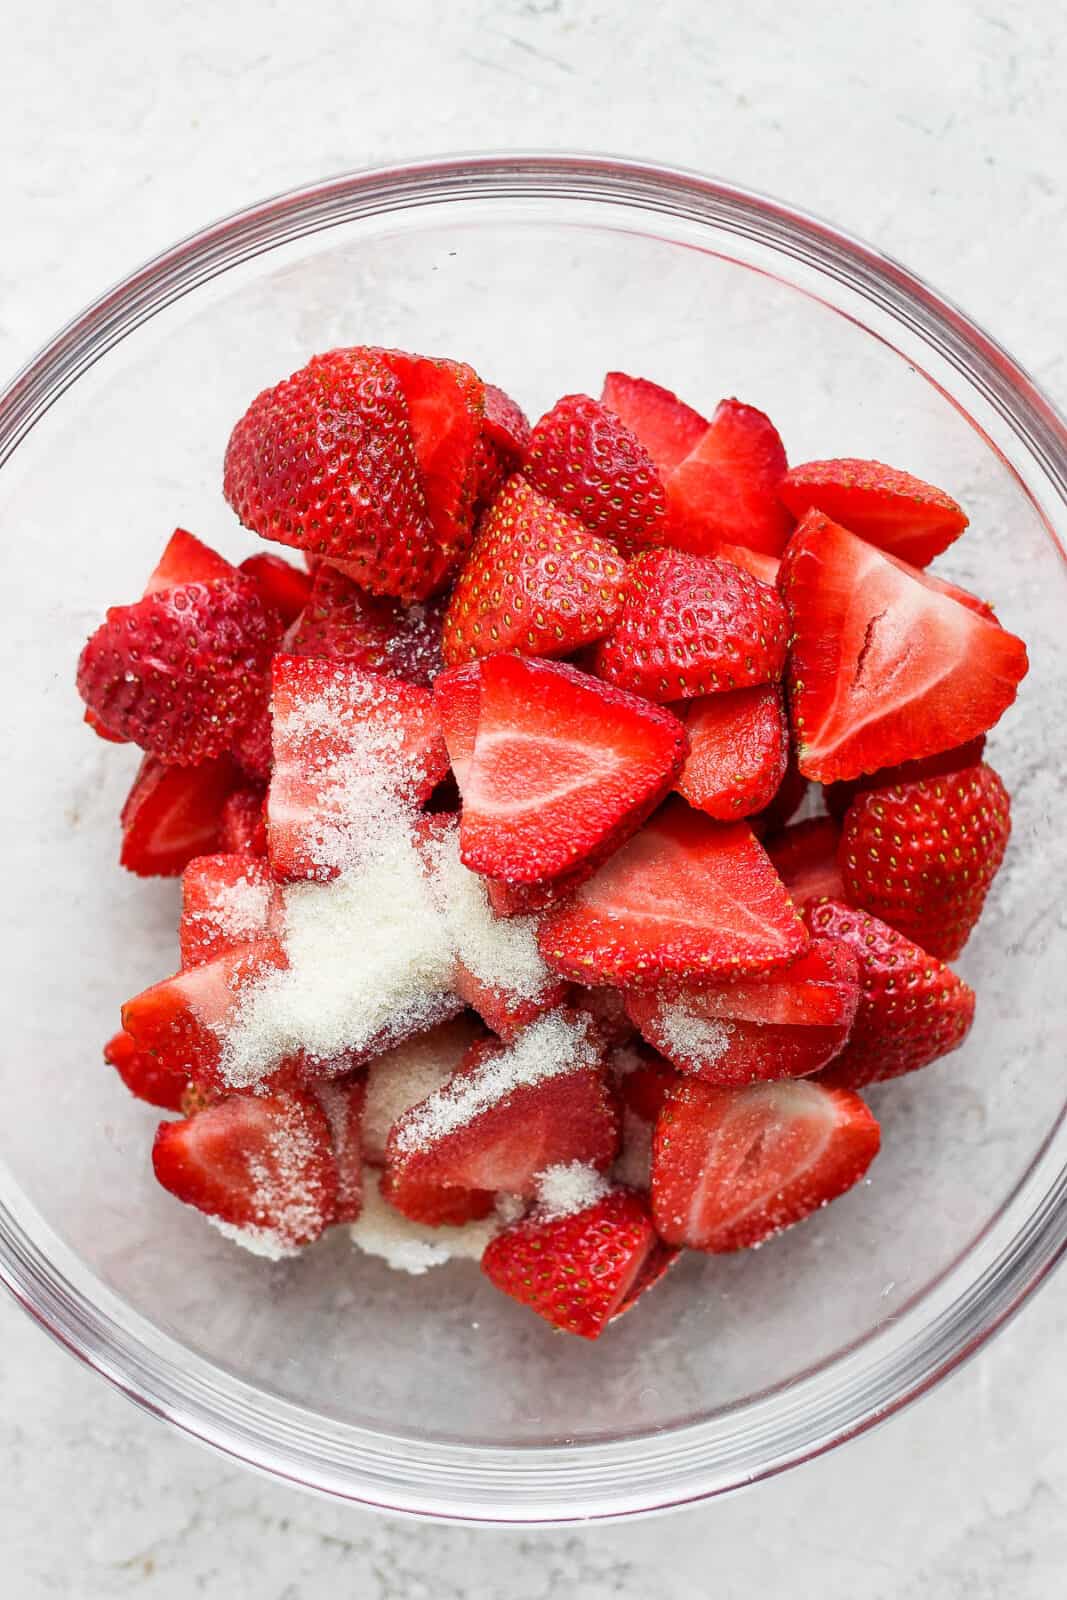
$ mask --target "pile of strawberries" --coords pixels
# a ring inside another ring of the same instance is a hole
[[[500,1226],[481,1259],[490,1280],[562,1329],[594,1338],[687,1248],[718,1253],[756,1245],[855,1185],[879,1150],[879,1125],[857,1089],[922,1067],[960,1046],[972,1023],[975,994],[949,967],[973,929],[1009,838],[1009,798],[983,747],[1028,668],[1025,648],[984,602],[927,569],[968,524],[946,493],[878,462],[839,458],[792,467],[768,417],[730,398],[707,418],[648,380],[610,373],[600,398],[565,396],[531,430],[518,405],[463,363],[359,346],[326,354],[257,398],[235,427],[226,452],[224,494],[246,528],[302,552],[307,571],[262,552],[234,567],[187,532],[175,532],[140,601],[111,609],[81,654],[77,682],[95,733],[146,752],[122,815],[122,865],[139,874],[183,875],[180,972],[130,1002],[106,1054],[135,1095],[182,1115],[159,1126],[153,1164],[166,1188],[222,1223],[297,1249],[360,1212],[365,1161],[380,1167],[383,1201],[421,1225],[458,1225],[490,1214],[500,1190],[523,1199],[524,1214]],[[449,1016],[470,1006],[480,1020],[443,1091],[401,1111],[380,1147],[363,1136],[368,1051],[324,1060],[300,1051],[244,1089],[219,1072],[228,1019],[246,986],[285,961],[283,886],[330,876],[309,846],[321,800],[293,719],[327,683],[352,689],[352,717],[386,718],[426,836],[457,827],[461,862],[483,880],[496,918],[530,917],[551,982],[522,1003],[458,973]],[[541,1175],[567,1166],[604,1174],[588,1203],[559,1214],[539,1203]],[[574,1041],[573,1058],[510,1080],[501,1067],[540,1027]],[[652,1143],[647,1188],[611,1177],[622,1131]],[[242,911],[227,927],[197,913],[232,890]]]

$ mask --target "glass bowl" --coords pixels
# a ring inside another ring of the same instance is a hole
[[[841,1442],[920,1394],[981,1344],[1050,1270],[1067,1240],[1063,1054],[1067,1024],[1062,718],[1067,696],[1067,575],[1057,535],[1067,527],[1067,433],[1050,405],[1011,359],[952,306],[888,258],[792,208],[697,176],[604,158],[516,155],[442,160],[347,176],[270,201],[213,226],[137,271],[65,329],[0,398],[0,513],[6,537],[3,657],[8,753],[2,800],[8,925],[0,1192],[0,1273],[47,1330],[143,1406],[230,1455],[304,1486],[397,1511],[480,1522],[563,1522],[664,1508],[746,1484]],[[871,1092],[886,1137],[868,1184],[755,1254],[684,1261],[659,1290],[596,1346],[562,1337],[495,1292],[468,1262],[414,1280],[355,1253],[341,1231],[295,1262],[275,1266],[244,1256],[153,1185],[147,1155],[157,1114],[129,1099],[99,1054],[124,998],[175,967],[175,884],[132,880],[117,868],[117,814],[137,756],[89,736],[72,683],[77,650],[108,604],[134,598],[171,528],[181,523],[235,555],[253,546],[221,500],[221,457],[230,426],[252,396],[323,348],[359,341],[459,355],[517,396],[534,417],[563,391],[594,391],[609,367],[652,376],[705,408],[732,392],[771,412],[795,461],[836,453],[882,458],[944,485],[970,508],[973,527],[937,568],[995,601],[1003,622],[1029,639],[1033,671],[989,747],[1015,798],[1014,841],[983,921],[958,966],[979,992],[978,1022],[965,1049],[925,1072]]]

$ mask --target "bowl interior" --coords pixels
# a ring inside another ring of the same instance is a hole
[[[50,1229],[125,1307],[260,1395],[295,1403],[340,1429],[361,1425],[393,1437],[504,1445],[628,1438],[719,1415],[823,1366],[900,1315],[993,1224],[1047,1140],[1063,1104],[1064,977],[1062,760],[1055,746],[1067,692],[1063,559],[1016,469],[975,422],[976,398],[895,345],[879,312],[863,306],[771,247],[617,208],[496,202],[441,206],[335,226],[246,261],[177,300],[104,355],[49,409],[0,474],[8,602],[3,644],[8,755],[2,797],[8,927],[0,1152],[43,1237]],[[221,500],[221,458],[230,427],[249,399],[320,349],[360,341],[459,355],[514,394],[534,417],[561,393],[598,390],[609,367],[652,376],[705,409],[732,393],[771,412],[794,460],[837,454],[875,456],[942,484],[969,508],[973,527],[936,568],[994,601],[1003,623],[1028,638],[1033,671],[989,747],[1014,799],[1014,840],[982,924],[958,966],[979,993],[978,1021],[965,1049],[927,1072],[872,1092],[885,1144],[868,1182],[802,1227],[740,1258],[687,1259],[661,1289],[596,1347],[561,1338],[494,1292],[468,1262],[410,1279],[356,1253],[341,1232],[293,1263],[273,1266],[238,1252],[153,1185],[148,1158],[155,1113],[131,1101],[99,1055],[123,999],[176,967],[176,885],[132,880],[117,869],[118,813],[137,755],[96,741],[82,726],[72,675],[79,646],[108,604],[135,598],[167,534],[179,523],[236,556],[254,547]]]

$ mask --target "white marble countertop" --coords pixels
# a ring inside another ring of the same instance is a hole
[[[1067,299],[1064,295],[1067,14],[1055,0],[901,0],[841,7],[838,0],[676,0],[659,8],[608,0],[401,0],[373,8],[362,1],[124,0],[73,7],[58,0],[9,0],[0,70],[3,236],[0,258],[0,372],[8,373],[88,298],[153,251],[238,204],[323,174],[400,155],[490,147],[545,146],[614,150],[699,167],[798,201],[861,233],[950,291],[1064,401],[1067,397]],[[149,1600],[307,1600],[342,1594],[374,1600],[461,1600],[492,1595],[517,1600],[681,1600],[713,1593],[721,1600],[1053,1600],[1067,1571],[1067,1278],[1060,1274],[978,1360],[916,1408],[842,1451],[741,1496],[664,1520],[553,1534],[508,1534],[403,1524],[302,1496],[209,1455],[136,1410],[49,1342],[10,1302],[0,1301],[0,1571],[10,1600],[136,1596]]]

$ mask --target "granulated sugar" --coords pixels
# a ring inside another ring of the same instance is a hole
[[[370,1166],[364,1169],[363,1209],[359,1218],[350,1228],[350,1236],[354,1245],[366,1254],[381,1258],[393,1269],[416,1275],[455,1259],[479,1260],[485,1248],[501,1226],[499,1217],[493,1214],[483,1220],[459,1226],[430,1227],[410,1221],[383,1200],[379,1190],[379,1174]]]
[[[575,1161],[571,1163],[550,1166],[536,1176],[535,1181],[539,1216],[546,1221],[559,1219],[584,1210],[593,1205],[608,1192],[610,1185],[601,1172],[594,1166]]]
[[[639,1190],[647,1190],[650,1186],[650,1178],[653,1126],[626,1106],[623,1111],[621,1150],[613,1169],[613,1177],[617,1182]]]
[[[273,1230],[251,1226],[240,1227],[217,1218],[207,1217],[207,1221],[227,1240],[240,1246],[251,1254],[273,1261],[277,1261],[294,1257],[300,1253],[300,1246],[286,1245]]]
[[[254,1207],[261,1216],[270,1219],[270,1225],[249,1224],[238,1225],[213,1217],[207,1219],[228,1239],[256,1255],[274,1260],[297,1254],[302,1243],[316,1236],[321,1227],[322,1207],[320,1189],[307,1176],[319,1169],[319,1148],[313,1133],[300,1117],[275,1122],[270,1129],[265,1157],[249,1156],[246,1163]]]
[[[260,932],[266,922],[271,891],[270,884],[255,876],[251,874],[232,883],[221,883],[214,887],[209,902],[188,914],[193,922],[205,926],[210,933],[236,941],[250,938]]]
[[[480,982],[516,998],[534,1000],[556,981],[540,954],[536,938],[537,924],[533,917],[498,918],[493,914],[485,884],[479,875],[466,868],[460,860],[458,826],[445,832],[435,848],[434,876],[438,897],[462,965]]]
[[[362,1133],[364,1155],[370,1160],[383,1161],[389,1130],[402,1113],[444,1085],[456,1069],[466,1049],[480,1033],[475,1024],[459,1018],[400,1045],[373,1060],[368,1071]]]
[[[703,1065],[719,1061],[729,1048],[731,1033],[730,1024],[697,1016],[680,1002],[666,1002],[660,1009],[658,1020],[664,1044],[669,1055],[681,1061],[699,1060]]]

